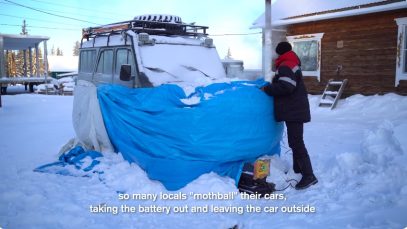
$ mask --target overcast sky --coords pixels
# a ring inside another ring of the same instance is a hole
[[[207,0],[203,1],[183,0],[118,0],[114,1],[102,0],[95,1],[87,0],[65,0],[61,1],[43,0],[10,0],[11,2],[0,0],[0,33],[17,34],[21,32],[21,25],[24,18],[26,19],[29,34],[47,36],[51,38],[48,44],[49,50],[52,46],[61,48],[65,55],[72,55],[72,51],[75,41],[80,41],[82,28],[132,19],[136,15],[161,13],[180,16],[184,22],[209,26],[209,35],[232,34],[240,34],[262,32],[258,29],[254,30],[248,29],[251,25],[264,11],[265,0]],[[229,47],[234,58],[244,60],[246,69],[261,68],[261,34],[253,35],[217,36],[212,36],[220,57],[224,58]],[[50,13],[82,20],[78,21],[50,15],[10,3],[13,2]]]

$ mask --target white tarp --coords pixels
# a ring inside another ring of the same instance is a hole
[[[97,151],[102,152],[114,152],[114,150],[107,134],[102,116],[100,109],[98,100],[97,95],[97,89],[95,85],[87,81],[80,80],[79,79],[74,91],[74,97],[72,119],[74,128],[76,135],[76,141],[88,149]]]

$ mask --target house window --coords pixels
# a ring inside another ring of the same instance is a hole
[[[403,18],[401,18],[395,19],[398,26],[397,47],[396,69],[396,75],[395,86],[397,87],[401,79],[402,80],[407,80],[407,17]]]
[[[298,55],[301,61],[301,67],[304,76],[312,76],[317,77],[318,81],[320,81],[321,51],[321,40],[323,36],[323,33],[319,33],[315,34],[310,34],[291,36],[287,36],[287,40],[291,43],[293,47],[293,51]]]

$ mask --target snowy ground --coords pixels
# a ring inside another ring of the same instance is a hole
[[[65,176],[33,172],[34,168],[56,160],[58,151],[74,134],[71,122],[72,96],[52,96],[28,94],[2,96],[3,106],[0,110],[0,228],[221,228],[229,228],[237,224],[241,228],[402,228],[407,227],[407,167],[407,98],[392,94],[381,96],[367,96],[355,95],[339,102],[337,109],[332,110],[317,107],[319,96],[309,96],[312,112],[312,122],[305,125],[305,139],[319,183],[305,191],[297,191],[291,188],[283,191],[285,200],[244,200],[237,194],[233,200],[193,200],[188,193],[233,193],[237,191],[232,180],[212,174],[205,174],[178,192],[171,194],[186,194],[188,200],[119,200],[117,192],[158,194],[162,192],[168,194],[160,183],[148,180],[144,172],[134,165],[130,165],[118,155],[106,156],[99,166],[105,171],[102,183],[97,175],[89,178]],[[90,206],[99,204],[110,206],[169,206],[173,211],[176,206],[187,206],[189,213],[117,213],[90,213]],[[274,158],[271,177],[280,189],[286,186],[285,179],[295,178],[290,171],[287,176],[277,168],[291,165],[291,153],[286,147],[285,139],[281,159]],[[238,212],[230,213],[191,213],[192,206],[232,206]],[[283,213],[281,209],[294,205],[316,207],[316,213]],[[264,213],[265,207],[279,206],[279,213]],[[260,208],[262,213],[248,212],[245,207],[249,205]],[[243,207],[244,213],[238,213]]]

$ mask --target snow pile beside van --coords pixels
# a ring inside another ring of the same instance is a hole
[[[243,200],[239,197],[232,201],[210,200],[195,201],[191,199],[180,201],[119,201],[117,191],[122,190],[131,193],[179,193],[165,191],[163,186],[158,182],[149,180],[145,172],[136,165],[130,164],[119,155],[113,154],[105,155],[99,165],[104,171],[104,184],[96,177],[82,178],[32,172],[36,166],[55,160],[57,151],[74,133],[71,122],[72,97],[33,95],[15,95],[2,95],[3,106],[0,110],[0,151],[3,158],[0,162],[0,174],[2,178],[0,189],[0,226],[4,228],[78,228],[86,226],[88,228],[163,228],[228,228],[237,224],[241,228],[292,228],[404,228],[407,224],[405,214],[407,207],[406,153],[407,149],[407,97],[390,94],[382,96],[366,96],[356,95],[339,101],[337,108],[333,110],[317,107],[319,96],[310,95],[312,122],[305,125],[305,142],[308,148],[319,183],[311,188],[300,192],[290,188],[282,192],[286,197],[286,201],[260,200]],[[311,205],[316,207],[316,213],[247,213],[240,215],[236,213],[172,213],[168,215],[155,213],[142,214],[132,213],[115,215],[103,213],[89,213],[89,206],[103,203],[113,207],[125,203],[132,205],[181,205],[195,206],[204,204],[222,206],[276,206]],[[227,193],[237,191],[233,180],[211,173],[203,175],[179,191],[185,193],[193,192],[200,193],[214,192]],[[291,153],[285,138],[282,144],[281,163],[291,165]],[[272,176],[280,176],[276,171]]]

